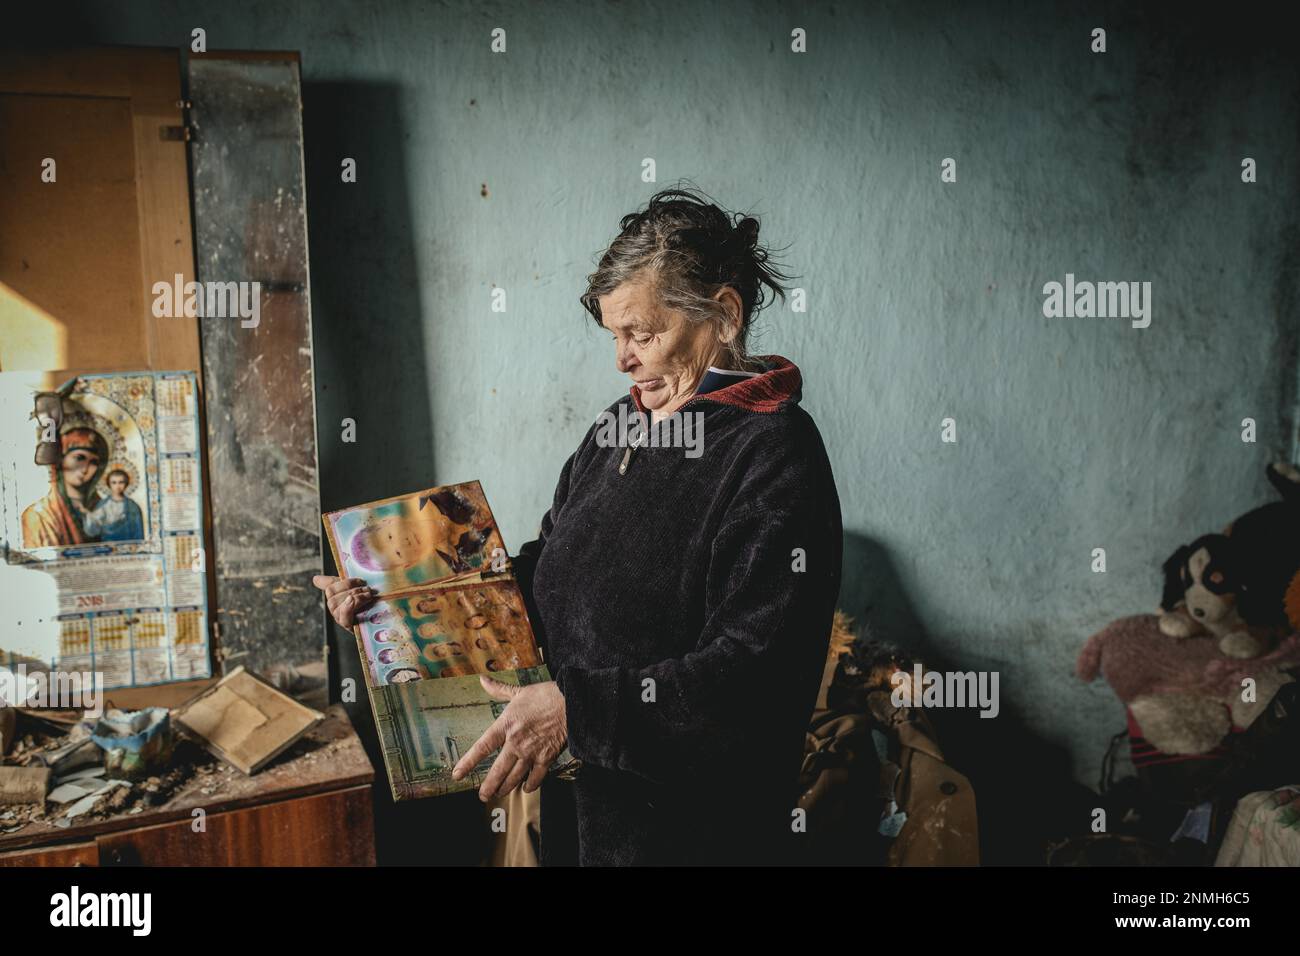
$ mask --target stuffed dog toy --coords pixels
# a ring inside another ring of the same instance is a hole
[[[1163,565],[1165,582],[1160,608],[1160,630],[1171,637],[1189,637],[1207,633],[1217,637],[1222,654],[1237,658],[1253,658],[1263,653],[1280,637],[1300,629],[1300,469],[1281,463],[1268,466],[1268,478],[1284,499],[1255,509],[1234,521],[1220,534],[1207,534],[1176,550]]]

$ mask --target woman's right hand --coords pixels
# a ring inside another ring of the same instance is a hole
[[[325,575],[315,575],[312,584],[322,590],[326,596],[328,609],[335,622],[341,626],[350,629],[355,625],[356,614],[364,610],[372,604],[377,596],[375,590],[367,585],[364,580],[356,578],[343,579],[338,577]]]

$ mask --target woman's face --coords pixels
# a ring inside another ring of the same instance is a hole
[[[657,300],[649,283],[644,281],[628,281],[599,299],[603,325],[613,336],[616,349],[616,366],[639,387],[642,404],[650,410],[668,415],[691,397],[709,366],[717,363],[722,353],[722,345],[712,324],[688,320],[682,313],[668,308]]]
[[[83,449],[77,449],[64,456],[62,464],[63,479],[66,487],[78,489],[88,485],[92,482],[100,464],[98,456],[94,453]]]

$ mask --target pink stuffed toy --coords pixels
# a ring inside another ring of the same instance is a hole
[[[1212,634],[1186,638],[1173,637],[1163,632],[1155,615],[1137,615],[1116,620],[1087,641],[1076,662],[1076,676],[1088,683],[1101,674],[1132,714],[1147,741],[1166,754],[1203,754],[1213,749],[1235,727],[1245,729],[1261,714],[1278,690],[1294,679],[1283,669],[1300,664],[1300,634],[1289,635],[1268,653],[1247,660],[1224,652]],[[1242,681],[1253,679],[1253,694],[1247,695]]]

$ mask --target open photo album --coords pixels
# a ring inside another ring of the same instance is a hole
[[[477,480],[390,498],[325,514],[322,519],[340,577],[362,579],[380,594],[374,604],[358,615],[353,629],[395,802],[476,788],[486,776],[495,755],[490,755],[460,781],[452,780],[451,770],[507,706],[484,692],[478,675],[488,675],[504,683],[524,685],[550,680],[494,518]],[[551,771],[574,765],[567,749],[557,759]]]

